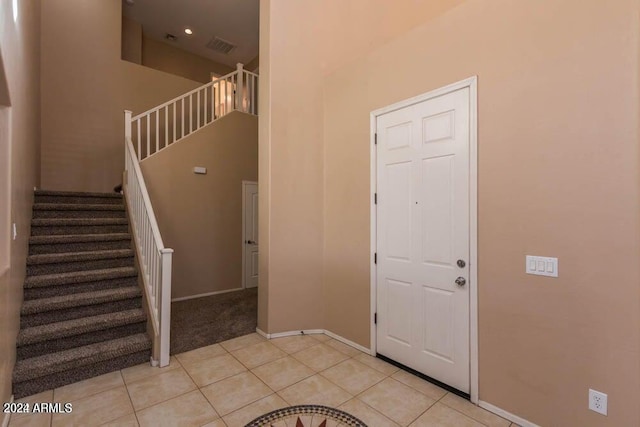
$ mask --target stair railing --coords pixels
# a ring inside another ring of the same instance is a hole
[[[125,172],[123,178],[123,188],[131,223],[137,255],[143,281],[143,287],[154,334],[152,365],[163,367],[169,365],[170,351],[171,282],[173,249],[165,248],[159,230],[154,212],[131,138],[131,111],[125,111]]]
[[[132,141],[136,149],[137,159],[141,161],[207,125],[234,111],[240,111],[257,116],[258,75],[243,69],[243,64],[238,63],[235,71],[131,118],[124,126],[130,125],[132,129]]]

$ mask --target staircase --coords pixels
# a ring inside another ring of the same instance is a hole
[[[24,301],[21,312],[21,327],[17,341],[17,360],[13,375],[13,391],[16,399],[123,368],[149,361],[151,356],[151,341],[147,335],[147,318],[142,307],[142,293],[139,286],[127,216],[122,196],[114,193],[85,193],[36,191],[24,293]]]

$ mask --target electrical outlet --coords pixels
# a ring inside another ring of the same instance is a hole
[[[589,409],[596,412],[606,416],[607,414],[607,394],[597,391],[589,389]]]

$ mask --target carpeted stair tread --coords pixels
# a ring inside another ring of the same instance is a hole
[[[51,286],[90,282],[98,281],[108,279],[131,277],[138,275],[135,267],[120,267],[113,268],[63,273],[44,275],[30,276],[26,278],[24,287],[29,288]]]
[[[71,294],[53,297],[24,301],[21,311],[21,315],[41,314],[45,312],[106,303],[108,302],[125,300],[139,297],[142,295],[140,287],[123,287],[83,293]]]
[[[126,337],[53,353],[18,361],[15,366],[12,380],[17,383],[84,366],[88,367],[93,364],[149,349],[151,348],[151,342],[146,334],[137,334]]]
[[[49,196],[72,197],[87,197],[110,198],[122,198],[122,195],[118,193],[111,193],[89,192],[81,192],[63,191],[41,190],[35,190],[35,197],[42,196]]]
[[[139,276],[125,201],[122,194],[37,190],[34,200],[23,296],[13,378],[13,394],[19,398],[148,361],[151,355],[152,343],[147,333],[149,325],[143,305],[143,292],[139,284]]]
[[[29,245],[36,244],[40,245],[53,244],[71,244],[76,243],[99,242],[126,240],[131,240],[131,234],[127,233],[108,233],[104,234],[87,234],[53,235],[31,236],[29,240]]]
[[[124,211],[125,209],[124,204],[102,204],[60,203],[35,203],[32,210],[45,211],[53,210],[58,211]]]
[[[32,220],[32,226],[39,227],[83,226],[117,225],[128,225],[128,220],[125,218],[37,218]]]
[[[117,250],[106,250],[96,251],[74,252],[47,254],[30,255],[27,259],[27,265],[35,265],[59,263],[109,259],[133,257],[135,253],[130,249],[121,249]]]
[[[93,332],[129,324],[134,323],[142,322],[146,320],[146,316],[143,309],[136,309],[123,311],[59,322],[25,328],[20,330],[17,341],[17,346],[23,346],[40,342],[78,335],[89,332]]]

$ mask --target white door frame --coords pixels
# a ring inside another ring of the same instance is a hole
[[[246,215],[245,190],[248,185],[258,185],[258,181],[251,181],[243,180],[242,183],[242,267],[241,286],[242,290],[246,288],[245,276],[246,274],[245,267],[246,269],[246,243],[245,245],[246,237],[245,229]]]
[[[397,103],[370,112],[370,137],[371,141],[370,186],[371,190],[370,199],[371,214],[370,223],[370,242],[371,252],[370,256],[371,284],[371,354],[375,356],[377,347],[376,326],[374,316],[376,312],[377,288],[376,265],[374,261],[374,256],[377,251],[377,244],[376,227],[377,223],[376,206],[374,197],[377,190],[377,176],[376,127],[377,117],[390,112],[465,88],[469,88],[469,131],[469,160],[470,164],[469,177],[469,187],[470,217],[469,232],[470,256],[469,263],[470,273],[469,288],[470,306],[470,401],[478,405],[478,303],[477,236],[477,165],[478,161],[477,152],[477,75],[469,78]]]

